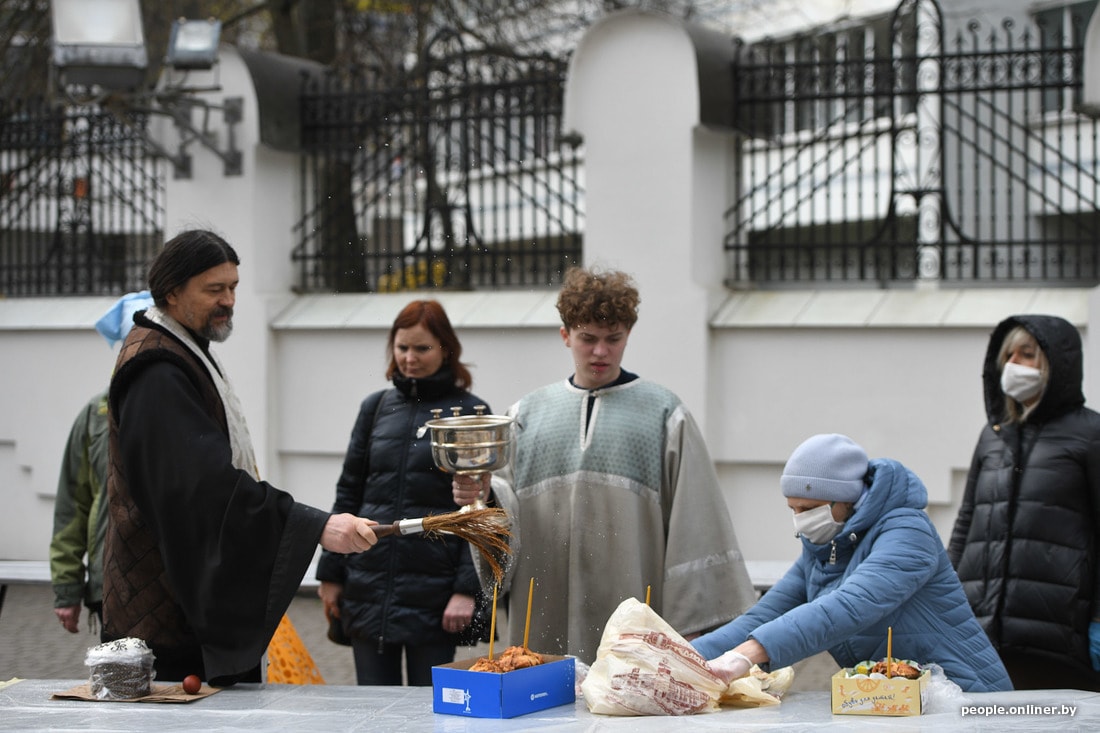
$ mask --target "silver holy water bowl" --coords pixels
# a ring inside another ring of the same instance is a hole
[[[511,461],[515,445],[514,420],[506,416],[483,414],[487,407],[478,404],[473,415],[460,415],[462,407],[451,407],[453,416],[444,418],[440,409],[432,409],[433,418],[424,424],[430,432],[433,461],[440,469],[453,474],[478,474],[494,471],[504,467]]]

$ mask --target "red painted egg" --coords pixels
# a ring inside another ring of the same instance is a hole
[[[182,680],[182,689],[188,694],[196,694],[200,691],[202,684],[200,678],[196,675],[189,675]]]

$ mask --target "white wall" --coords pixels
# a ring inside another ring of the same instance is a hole
[[[60,467],[61,453],[73,419],[87,401],[107,384],[116,355],[92,326],[113,299],[87,298],[60,300],[34,298],[10,300],[0,299],[0,502],[5,507],[0,520],[0,559],[46,559],[52,524],[52,508]]]
[[[789,515],[778,489],[778,479],[789,452],[808,436],[821,432],[843,432],[862,444],[872,457],[891,457],[907,465],[921,477],[929,491],[929,513],[945,541],[949,538],[975,443],[985,418],[980,374],[991,328],[1001,319],[1019,312],[1058,313],[1083,329],[1095,290],[1000,290],[796,292],[734,296],[715,318],[713,402],[723,407],[721,419],[712,420],[708,441],[719,467],[738,534],[753,559],[782,559],[783,553],[797,554]],[[1086,374],[1091,363],[1086,336]]]

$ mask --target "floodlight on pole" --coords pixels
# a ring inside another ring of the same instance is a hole
[[[95,86],[110,90],[132,90],[140,88],[144,84],[148,63],[138,0],[52,0],[53,43],[52,58],[63,85]]]
[[[53,0],[50,5],[53,18],[53,60],[56,82],[69,103],[76,105],[96,104],[141,135],[142,142],[156,154],[171,160],[177,179],[191,176],[191,157],[187,150],[195,141],[223,160],[225,176],[242,174],[242,154],[236,147],[235,126],[243,120],[243,98],[225,98],[222,104],[213,103],[196,92],[216,92],[221,88],[216,85],[198,89],[171,82],[156,86],[146,83],[148,65],[139,0]],[[185,72],[210,70],[217,64],[221,21],[180,19],[174,22],[164,67]],[[171,118],[180,137],[174,153],[152,137],[140,116],[161,115]],[[219,146],[217,133],[211,130],[211,111],[220,111],[226,130],[224,148]],[[201,121],[197,127],[192,118],[197,110]]]
[[[216,64],[222,26],[221,22],[215,19],[195,20],[180,18],[173,22],[166,58],[166,64],[176,70],[209,70]]]

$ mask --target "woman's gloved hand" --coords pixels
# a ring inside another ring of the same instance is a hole
[[[1100,621],[1092,621],[1089,626],[1088,632],[1089,644],[1089,649],[1093,670],[1100,672]]]
[[[727,684],[746,675],[749,671],[753,664],[748,657],[733,649],[706,663],[710,669]]]

